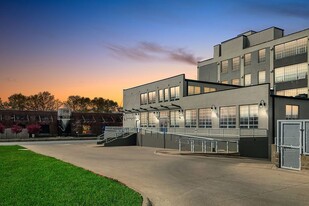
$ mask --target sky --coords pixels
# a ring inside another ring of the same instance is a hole
[[[69,95],[78,95],[91,98],[100,97],[116,101],[122,106],[122,90],[131,87],[184,73],[188,79],[196,79],[196,73],[197,61],[213,57],[213,46],[249,30],[259,31],[274,26],[284,29],[286,34],[309,28],[309,1],[295,0],[242,0],[140,0],[0,0],[0,97],[4,102],[12,94],[19,93],[30,95],[47,90],[61,100],[66,100]]]

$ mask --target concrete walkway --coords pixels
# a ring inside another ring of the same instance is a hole
[[[147,196],[152,201],[153,205],[162,206],[172,205],[179,206],[224,205],[307,205],[309,202],[308,190],[309,192],[309,174],[306,170],[300,172],[296,171],[284,170],[274,168],[268,161],[236,158],[212,157],[184,156],[160,154],[155,154],[156,148],[138,147],[100,147],[92,143],[71,144],[67,143],[65,144],[24,145],[28,148],[36,152],[57,158],[92,171],[99,174],[117,179],[130,187]]]

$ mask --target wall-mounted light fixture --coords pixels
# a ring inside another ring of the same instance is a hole
[[[212,105],[211,108],[211,110],[215,112],[217,109],[215,105]]]
[[[159,120],[160,114],[160,112],[158,111],[154,111],[153,113],[158,120]]]
[[[139,113],[135,113],[135,116],[136,120],[137,120],[141,119],[139,117]]]
[[[179,118],[183,118],[184,116],[184,112],[181,108],[179,111],[178,109],[179,117]]]
[[[259,108],[264,108],[266,106],[266,102],[263,100],[261,100],[259,104]]]

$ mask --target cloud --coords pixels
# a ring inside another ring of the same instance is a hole
[[[279,1],[273,2],[265,2],[251,1],[250,5],[249,3],[244,6],[251,11],[261,14],[265,14],[265,13],[278,15],[283,16],[300,18],[304,19],[308,19],[309,15],[309,3],[299,2],[295,1],[291,2],[283,2]]]
[[[132,47],[128,47],[119,45],[111,44],[105,45],[106,48],[110,50],[113,54],[119,57],[123,57],[135,60],[149,61],[164,60],[170,60],[178,62],[187,63],[187,64],[196,65],[198,60],[202,59],[201,58],[195,57],[192,53],[188,52],[185,48],[174,48],[166,47],[156,43],[150,42],[139,42],[136,46]]]

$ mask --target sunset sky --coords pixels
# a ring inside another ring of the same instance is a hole
[[[258,31],[273,26],[285,29],[285,34],[309,28],[309,2],[297,0],[286,1],[282,0],[268,1],[205,0],[201,1],[193,0],[98,0],[0,0],[0,98],[5,102],[9,95],[16,93],[27,95],[35,94],[41,91],[49,91],[61,100],[65,100],[70,95],[79,95],[92,98],[101,97],[114,100],[122,105],[122,89],[127,88],[183,73],[189,78],[196,79],[196,64],[197,60],[212,58],[213,46],[248,30]]]

